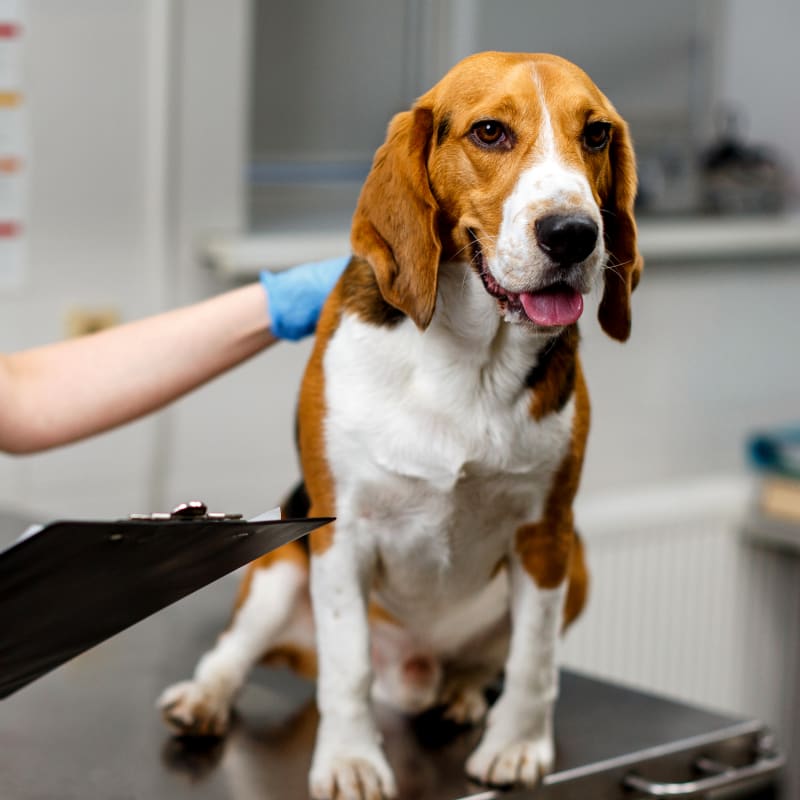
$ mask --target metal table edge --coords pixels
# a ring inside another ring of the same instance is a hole
[[[577,767],[551,773],[543,778],[540,784],[532,788],[500,789],[482,789],[475,793],[465,795],[457,800],[536,800],[542,789],[549,787],[554,788],[567,782],[615,771],[630,769],[641,763],[720,743],[733,738],[745,736],[755,736],[768,730],[764,723],[758,720],[745,720],[717,730],[712,733],[700,735],[684,739],[679,742],[647,748],[631,752],[624,755],[594,763],[588,766]]]

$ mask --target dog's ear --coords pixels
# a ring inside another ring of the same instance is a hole
[[[620,119],[614,126],[610,155],[612,175],[610,188],[603,210],[606,246],[609,260],[604,272],[604,289],[598,312],[598,317],[602,328],[610,337],[624,342],[629,337],[631,326],[631,293],[637,286],[643,267],[643,260],[638,250],[636,223],[634,217],[634,206],[637,184],[635,158],[626,123]]]
[[[438,206],[430,189],[426,164],[432,132],[432,112],[425,108],[416,108],[396,115],[390,124],[386,141],[377,151],[371,170],[362,189],[353,219],[351,242],[354,254],[366,259],[374,271],[380,292],[386,301],[409,316],[422,331],[429,325],[433,315],[436,301],[438,270],[441,244],[437,230]]]

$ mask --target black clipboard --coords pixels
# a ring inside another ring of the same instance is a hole
[[[331,518],[249,521],[232,518],[238,515],[207,515],[201,503],[179,506],[189,516],[174,513],[114,521],[56,521],[0,552],[0,699],[7,696],[89,648],[249,562],[329,522]]]

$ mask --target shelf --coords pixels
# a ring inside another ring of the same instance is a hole
[[[782,215],[738,217],[707,217],[664,219],[643,218],[639,222],[639,243],[646,262],[672,262],[738,260],[745,258],[783,258],[800,256],[800,213],[795,212]]]
[[[740,261],[747,258],[770,259],[800,258],[800,214],[794,213],[775,217],[644,219],[639,222],[640,248],[647,264],[674,264],[701,261]],[[349,252],[349,220],[343,216],[340,225],[330,223],[321,228],[314,220],[306,228],[302,224],[302,218],[293,220],[293,229],[211,236],[201,245],[201,253],[204,260],[213,270],[224,276],[243,279],[252,277],[262,269],[281,270],[300,263],[343,255]]]
[[[275,232],[210,237],[201,247],[201,257],[219,275],[230,278],[245,279],[254,277],[262,270],[280,271],[301,263],[344,255],[350,252],[349,231],[344,226],[340,229]]]

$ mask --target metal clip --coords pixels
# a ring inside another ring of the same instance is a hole
[[[158,512],[150,514],[129,514],[128,519],[132,521],[154,521],[158,522],[175,520],[198,521],[234,521],[243,519],[243,515],[238,513],[208,512],[206,504],[201,501],[195,500],[177,504],[170,513]]]

